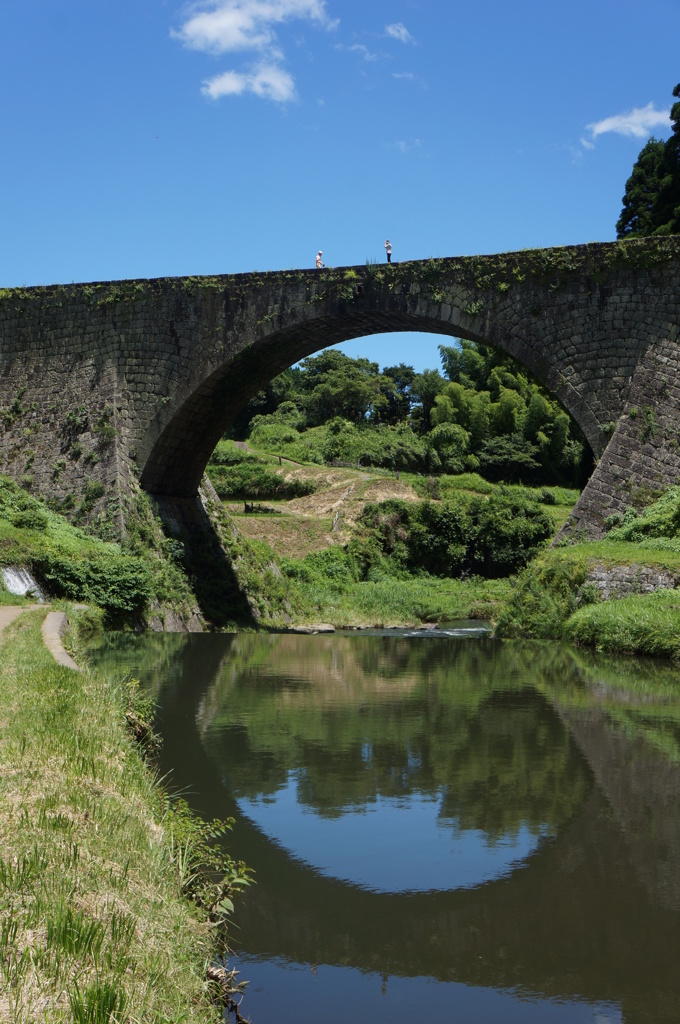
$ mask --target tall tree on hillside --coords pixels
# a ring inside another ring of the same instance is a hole
[[[352,358],[337,349],[327,349],[316,355],[303,359],[300,364],[300,371],[296,380],[300,403],[306,414],[309,425],[319,425],[339,416],[351,422],[362,422],[369,417],[379,420],[381,412],[388,404],[383,388],[378,364],[362,357]]]
[[[392,385],[391,391],[384,389],[389,402],[383,418],[387,423],[398,423],[408,418],[411,411],[412,401],[411,388],[416,375],[414,367],[401,362],[397,365],[383,368],[382,374]]]
[[[656,217],[655,210],[663,177],[662,167],[664,159],[665,142],[651,137],[639,154],[630,177],[626,184],[622,211],[616,225],[617,238],[639,237],[653,234],[656,227]]]
[[[671,108],[670,117],[673,135],[665,142],[652,138],[645,145],[638,156],[631,175],[626,184],[622,211],[616,226],[618,238],[626,238],[680,233],[680,83],[672,90],[676,101]]]
[[[437,370],[427,369],[414,377],[411,386],[411,394],[416,404],[412,413],[412,418],[416,426],[422,433],[426,433],[430,428],[430,414],[435,402],[436,397],[445,387],[446,381]]]

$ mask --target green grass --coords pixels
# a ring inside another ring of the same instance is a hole
[[[20,606],[33,603],[31,599],[19,595],[11,594],[4,586],[1,575],[0,578],[0,606],[11,606],[15,605]]]
[[[40,628],[43,613],[27,611],[4,632],[0,644],[3,673],[0,704],[0,1019],[19,1023],[42,1019],[108,1024],[109,1020],[217,1022],[222,1018],[210,1001],[204,966],[213,954],[215,933],[206,916],[185,897],[190,830],[173,830],[173,814],[124,725],[125,695],[121,688],[89,670],[79,673],[57,666],[41,641]]]
[[[427,499],[443,499],[460,490],[482,495],[489,495],[494,491],[495,485],[487,481],[477,473],[468,472],[455,475],[427,476],[412,474],[404,474],[403,478],[409,482],[420,497]]]
[[[423,622],[440,622],[466,618],[495,619],[510,589],[509,580],[471,580],[467,581],[429,578],[414,578],[407,580],[388,580],[376,582],[343,582],[342,590],[330,583],[324,584],[316,582],[298,587],[299,622],[329,622],[337,627],[363,625],[388,626],[411,625]]]
[[[667,540],[663,538],[651,538],[637,542],[632,542],[605,538],[601,540],[584,542],[559,549],[563,557],[586,558],[594,562],[599,561],[608,566],[637,564],[650,565],[672,569],[680,568],[680,540]]]
[[[663,590],[648,594],[631,596],[590,605],[577,610],[565,623],[562,631],[565,639],[573,643],[592,646],[602,651],[651,655],[657,657],[680,658],[680,593],[676,590]]]
[[[520,573],[512,583],[507,602],[498,616],[497,632],[500,637],[525,637],[535,639],[564,639],[571,643],[594,646],[604,651],[653,655],[659,657],[677,657],[680,650],[680,592],[675,589],[602,601],[594,584],[587,579],[591,569],[598,564],[608,568],[631,565],[656,567],[680,575],[680,551],[665,545],[664,539],[651,539],[635,543],[606,539],[557,547],[542,553]]]

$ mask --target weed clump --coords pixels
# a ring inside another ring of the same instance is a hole
[[[609,519],[607,524],[609,528],[608,536],[609,540],[630,541],[640,541],[646,538],[680,538],[680,486],[672,486],[664,494],[640,513],[629,507],[622,516],[614,516]]]
[[[579,558],[569,554],[551,552],[527,567],[513,582],[509,598],[499,617],[496,628],[496,635],[506,638],[552,639],[561,637],[564,623],[582,604],[591,603],[598,599],[597,592],[586,585],[589,569],[588,557]]]

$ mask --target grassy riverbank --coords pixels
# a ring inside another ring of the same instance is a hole
[[[468,581],[422,577],[409,580],[390,580],[359,582],[352,581],[340,588],[329,582],[316,581],[300,588],[301,622],[329,622],[337,627],[413,625],[472,618],[496,620],[510,592],[510,581],[477,579]]]
[[[246,514],[243,503],[224,504],[206,483],[206,502],[215,537],[167,537],[147,498],[140,497],[140,517],[121,544],[102,541],[84,532],[9,480],[0,478],[0,564],[28,566],[52,595],[65,596],[102,609],[106,627],[157,628],[277,629],[326,621],[337,627],[408,626],[467,618],[488,619],[497,624],[498,636],[562,640],[612,651],[679,657],[680,616],[674,597],[680,577],[680,489],[673,488],[642,512],[628,511],[603,540],[583,542],[573,538],[557,548],[545,548],[566,519],[578,493],[561,488],[530,488],[493,484],[472,473],[428,479],[402,473],[400,479],[365,470],[297,465],[248,451],[246,466],[267,472],[298,495]],[[228,441],[218,446],[219,470],[233,457]],[[603,573],[619,578],[613,587],[601,585]],[[14,600],[0,587],[0,604]],[[666,596],[646,592],[666,587]],[[216,537],[224,550],[217,558]]]
[[[25,611],[0,638],[3,679],[0,698],[0,1020],[19,1022],[47,1019],[103,1024],[110,1019],[201,1022],[221,1020],[209,997],[204,971],[213,951],[213,930],[206,917],[183,895],[191,843],[185,828],[180,843],[162,792],[125,727],[123,688],[90,671],[78,673],[55,664],[39,635],[43,612]]]
[[[651,538],[643,541],[605,540],[576,543],[544,551],[511,582],[506,601],[497,618],[497,635],[508,638],[555,639],[614,653],[641,654],[667,658],[680,658],[680,594],[677,588],[680,577],[680,543]],[[605,600],[594,581],[607,575],[625,581],[626,592],[614,592]],[[642,592],[655,584],[659,590]]]

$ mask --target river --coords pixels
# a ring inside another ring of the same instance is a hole
[[[107,635],[91,653],[93,664],[139,677],[159,702],[158,726],[163,739],[160,769],[202,815],[235,818],[230,851],[254,868],[257,881],[237,908],[233,963],[249,983],[242,1010],[256,1024],[384,1024],[397,1021],[572,1024],[678,1022],[680,1007],[680,673],[668,663],[606,657],[556,645],[502,642],[478,635],[358,635]]]

